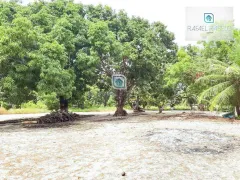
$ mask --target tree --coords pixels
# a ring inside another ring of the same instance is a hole
[[[235,107],[238,116],[240,112],[239,109],[239,92],[238,94],[239,88],[238,82],[239,64],[240,66],[239,59],[240,41],[239,30],[234,30],[234,41],[222,41],[210,42],[205,46],[207,47],[205,52],[212,52],[211,56],[215,60],[204,61],[205,64],[209,64],[207,69],[205,65],[201,67],[205,67],[205,76],[201,77],[197,82],[196,85],[203,84],[205,83],[204,87],[200,96],[199,97],[199,102],[202,101],[209,104],[212,111],[215,108],[219,110],[224,108],[228,106]]]
[[[174,34],[168,31],[166,26],[159,22],[151,23],[144,19],[139,17],[129,17],[124,11],[116,12],[108,6],[85,6],[81,4],[74,4],[72,0],[55,0],[50,2],[42,1],[33,2],[26,6],[19,5],[15,2],[1,2],[0,17],[0,67],[1,99],[15,105],[19,106],[23,103],[32,100],[35,102],[43,99],[50,109],[57,109],[57,104],[59,99],[63,99],[70,100],[75,103],[83,105],[84,97],[85,92],[95,85],[97,85],[104,97],[104,106],[109,98],[110,80],[113,73],[121,73],[127,77],[127,91],[115,90],[115,96],[117,109],[115,115],[127,115],[123,108],[125,104],[127,97],[133,89],[141,91],[141,96],[144,96],[149,82],[154,81],[155,77],[163,70],[168,63],[174,63],[177,47],[174,41]]]
[[[216,60],[213,60],[209,61],[209,69],[208,74],[202,77],[197,80],[197,83],[203,83],[209,86],[208,87],[208,88],[204,90],[199,98],[200,102],[204,100],[206,100],[210,102],[210,109],[212,110],[218,106],[220,108],[230,105],[235,108],[238,116],[240,115],[240,90],[239,92],[240,86],[239,74],[240,72],[240,64],[233,63],[232,65]]]
[[[212,41],[208,42],[204,41],[205,42],[199,42],[203,47],[200,52],[202,57],[207,58],[205,59],[214,58],[224,62],[228,62],[230,61],[230,57],[229,56],[232,50],[233,42],[234,41]]]
[[[39,78],[39,70],[34,67],[29,65],[31,60],[31,56],[34,56],[34,51],[38,49],[39,45],[39,33],[38,29],[34,29],[31,22],[26,18],[20,17],[14,19],[11,25],[7,24],[0,26],[0,75],[2,88],[1,92],[3,92],[2,96],[10,103],[18,106],[22,103],[32,99],[34,96],[32,92],[36,89],[36,85],[35,81]]]
[[[20,106],[20,104],[30,100],[36,100],[43,99],[48,104],[50,109],[56,109],[56,106],[52,106],[50,102],[56,103],[56,100],[62,96],[67,99],[75,95],[80,91],[82,95],[86,89],[86,84],[94,81],[93,75],[95,70],[94,60],[87,55],[88,40],[86,40],[87,31],[85,25],[86,22],[82,16],[82,5],[75,4],[71,1],[68,2],[59,0],[49,3],[42,1],[33,3],[26,7],[18,8],[19,5],[14,4],[14,12],[11,18],[4,18],[0,27],[0,45],[1,49],[0,54],[1,59],[0,66],[1,70],[2,94],[2,98],[12,104]],[[5,10],[9,9],[9,3],[3,3]],[[7,13],[5,17],[10,17]]]

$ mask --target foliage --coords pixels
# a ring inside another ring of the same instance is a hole
[[[203,91],[199,97],[199,101],[205,100],[209,100],[210,104],[210,108],[212,111],[214,107],[218,106],[221,108],[222,106],[231,104],[232,106],[236,106],[240,105],[239,98],[240,98],[239,93],[240,86],[239,82],[240,68],[237,64],[233,64],[229,66],[229,64],[216,60],[211,60],[210,63],[210,68],[208,74],[202,77],[197,80],[197,83],[203,83],[209,86],[208,87],[208,88]]]
[[[197,46],[189,45],[179,48],[175,42],[174,34],[168,31],[167,27],[161,22],[151,22],[140,17],[129,17],[126,12],[122,10],[118,12],[107,6],[99,5],[95,6],[91,5],[76,4],[71,0],[54,0],[49,2],[45,1],[36,1],[25,6],[13,1],[0,1],[0,97],[1,105],[7,109],[20,107],[29,108],[40,108],[54,110],[58,109],[60,96],[70,100],[70,104],[79,108],[89,108],[97,106],[117,106],[121,109],[125,104],[137,99],[144,106],[156,106],[160,107],[168,104],[175,105],[184,103],[191,107],[198,101],[216,109],[217,105],[223,109],[230,106],[239,106],[238,81],[240,62],[240,30],[234,30],[234,41],[199,42]],[[127,91],[121,94],[111,88],[111,76],[115,73],[121,73],[127,77]]]
[[[216,61],[217,56],[212,56],[216,58],[205,61],[204,60],[206,72],[205,76],[198,79],[196,85],[203,84],[205,87],[199,97],[199,102],[207,103],[210,105],[210,109],[223,110],[228,109],[232,109],[232,111],[235,106],[238,116],[240,113],[239,108],[240,104],[239,100],[240,96],[239,89],[240,88],[239,81],[240,66],[239,55],[239,45],[240,41],[239,30],[234,30],[234,41],[230,42],[216,42],[215,45],[220,45],[218,44],[225,45],[217,48],[221,50],[224,48],[228,50],[226,51],[220,51],[219,55],[224,52],[226,53],[225,59],[221,59],[219,56]]]
[[[30,102],[24,103],[21,105],[21,108],[25,108],[40,109],[47,109],[47,106],[43,103],[45,102],[39,101],[36,103],[32,101],[28,101]]]
[[[53,110],[57,111],[59,108],[59,99],[58,101],[56,93],[52,92],[54,93],[46,94],[42,95],[41,98],[44,103],[48,108],[49,110]]]
[[[124,11],[116,12],[109,7],[100,5],[96,6],[88,5],[76,4],[71,0],[55,0],[50,2],[44,1],[36,1],[25,6],[23,6],[13,1],[9,2],[1,1],[0,4],[1,7],[0,12],[1,17],[0,26],[0,84],[1,100],[10,104],[19,106],[23,103],[40,99],[45,102],[48,108],[52,109],[56,109],[56,102],[59,97],[63,96],[79,106],[83,106],[82,101],[86,100],[87,105],[101,104],[103,100],[106,107],[107,101],[110,97],[109,91],[111,91],[110,80],[112,74],[118,72],[124,74],[128,79],[128,89],[127,93],[130,93],[133,87],[140,87],[146,86],[147,82],[152,81],[158,73],[159,68],[168,62],[173,62],[175,57],[177,46],[174,42],[174,36],[171,32],[167,31],[166,26],[159,22],[150,23],[146,20],[139,17],[129,17]],[[100,100],[94,100],[94,102],[86,97],[85,92],[87,92],[90,86],[96,86],[100,89],[99,96]],[[105,83],[101,83],[100,79],[104,79]]]

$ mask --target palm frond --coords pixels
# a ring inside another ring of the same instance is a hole
[[[215,82],[219,82],[226,81],[227,79],[226,75],[218,74],[220,75],[216,74],[211,74],[213,75],[209,75],[201,77],[195,81],[197,82],[195,83],[199,83],[210,84],[208,83],[213,81]]]
[[[232,65],[228,67],[230,75],[231,74],[236,75],[240,75],[240,67],[238,65],[234,64],[235,65]]]
[[[216,59],[209,59],[209,61],[208,62],[212,64],[221,66],[226,68],[230,65],[226,63],[218,60]]]
[[[210,103],[211,104],[210,109],[211,110],[213,110],[214,107],[216,107],[216,105],[222,106],[223,105],[229,104],[231,103],[231,99],[235,96],[236,92],[235,86],[233,85],[232,85],[228,87],[222,91],[213,98]]]
[[[232,85],[231,81],[225,81],[227,82],[223,82],[213,86],[209,88],[202,92],[198,99],[199,103],[200,102],[206,98],[212,98],[212,97],[217,95],[228,87]]]
[[[228,67],[223,66],[218,64],[212,64],[210,68],[209,73],[213,74],[211,73],[218,74],[224,74],[226,70]]]

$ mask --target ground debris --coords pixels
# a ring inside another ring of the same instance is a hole
[[[77,120],[81,118],[84,118],[94,116],[92,115],[80,115],[75,113],[59,112],[53,112],[51,113],[46,115],[38,118],[31,118],[22,120],[22,124],[47,124],[54,123],[65,122],[69,122]]]
[[[124,176],[127,174],[124,172],[122,172],[121,175]]]
[[[162,119],[173,119],[190,120],[200,120],[205,121],[203,120],[210,121],[220,121],[236,123],[240,122],[240,121],[228,118],[224,118],[220,116],[214,115],[210,115],[203,112],[182,112],[182,113],[162,115],[162,114],[160,115]],[[159,117],[159,115],[156,116]]]
[[[237,149],[240,144],[240,137],[229,136],[220,133],[208,131],[201,131],[194,129],[171,129],[167,128],[165,129],[161,129],[154,131],[148,132],[145,136],[152,142],[159,144],[160,151],[169,152],[175,152],[187,154],[209,154],[216,155],[233,151],[233,150]]]
[[[79,116],[81,115],[79,115],[75,113],[59,112],[53,112],[49,114],[48,114],[37,119],[37,120],[39,124],[48,123],[55,123],[60,122],[73,121],[81,117]]]

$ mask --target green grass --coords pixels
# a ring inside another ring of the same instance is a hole
[[[110,106],[106,107],[101,106],[99,107],[89,107],[84,109],[78,108],[69,108],[69,111],[74,112],[102,112],[115,111],[116,109],[116,107],[112,106],[114,107],[108,107]],[[127,105],[123,107],[125,108],[124,109],[128,110],[132,109]]]
[[[42,113],[46,113],[50,112],[49,110],[45,109],[28,108],[23,108],[21,109],[12,109],[8,110],[9,114],[33,114]]]
[[[152,106],[145,107],[145,110],[149,110],[154,111],[156,110],[157,112],[158,108],[158,107],[153,106]]]
[[[24,107],[26,108],[17,109],[13,109],[7,110],[3,108],[0,108],[0,114],[31,114],[42,113],[46,113],[50,112],[50,111],[44,108],[38,108],[28,107]],[[84,109],[76,108],[69,108],[69,111],[72,112],[107,112],[112,111],[113,113],[116,109],[116,107],[105,107],[101,106],[99,107],[89,107]],[[190,110],[190,107],[180,105],[176,105],[178,106],[175,106],[175,110]],[[153,106],[149,106],[151,107],[146,107],[146,110],[154,110],[158,111],[158,108]],[[124,109],[129,110],[131,110],[130,106],[126,105],[124,108]],[[169,110],[172,108],[168,107],[164,107],[164,110]]]
[[[174,110],[191,110],[190,106],[178,105],[177,104],[174,108],[176,109]],[[169,109],[171,109],[170,106]]]
[[[50,110],[38,108],[29,108],[13,109],[7,110],[3,108],[0,108],[0,114],[31,114],[42,113],[46,113],[50,112]],[[116,109],[116,107],[106,107],[100,106],[102,107],[91,107],[83,109],[77,108],[69,108],[69,111],[72,112],[102,112],[115,111]],[[130,109],[130,108],[126,106],[125,109]]]
[[[177,105],[173,108],[176,110],[190,110],[190,107],[188,106],[181,105]],[[147,110],[151,110],[155,111],[156,110],[157,112],[158,108],[158,107],[153,106],[150,106],[145,108]],[[171,107],[169,106],[165,106],[164,108],[165,112],[167,110],[171,110]]]
[[[29,108],[13,109],[6,110],[3,108],[0,109],[0,114],[33,114],[42,113],[46,113],[50,112],[49,110],[36,108]]]
[[[74,112],[100,112],[115,111],[116,109],[116,107],[91,107],[83,109],[79,108],[69,108],[69,111]]]

